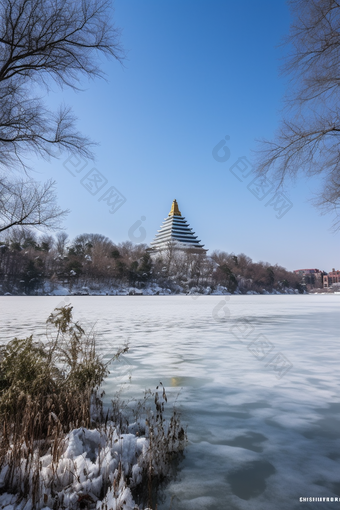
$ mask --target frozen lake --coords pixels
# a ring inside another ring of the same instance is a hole
[[[131,348],[117,371],[113,369],[105,389],[109,399],[114,393],[118,384],[133,375],[126,394],[140,396],[145,388],[153,389],[161,381],[173,399],[179,393],[177,404],[188,427],[189,444],[175,480],[168,485],[159,510],[169,509],[172,497],[172,510],[257,510],[312,508],[317,509],[339,507],[339,503],[299,503],[299,497],[340,497],[340,390],[339,385],[340,295],[320,295],[286,296],[203,296],[193,298],[188,296],[150,297],[72,297],[75,319],[91,324],[96,323],[101,353],[115,353],[115,348],[128,340]],[[40,335],[44,330],[44,323],[50,312],[67,297],[0,297],[1,344],[16,336],[23,337],[34,332]]]

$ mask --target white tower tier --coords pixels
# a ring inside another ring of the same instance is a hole
[[[168,216],[164,221],[150,246],[152,251],[162,251],[169,248],[169,242],[175,249],[186,250],[190,249],[199,252],[205,252],[207,251],[197,238],[187,222],[179,210],[178,205],[175,199],[172,204],[171,210]]]

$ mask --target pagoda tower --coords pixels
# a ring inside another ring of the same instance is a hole
[[[174,200],[169,214],[167,218],[165,218],[153,241],[150,245],[151,251],[156,252],[165,250],[169,248],[169,242],[175,249],[182,250],[193,250],[196,252],[204,253],[208,251],[202,247],[204,247],[194,234],[194,233],[185,219],[181,214],[176,200]]]

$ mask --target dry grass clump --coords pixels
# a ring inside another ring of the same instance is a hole
[[[110,508],[113,499],[118,510],[119,489],[121,494],[130,489],[138,500],[152,505],[154,494],[159,482],[168,474],[174,453],[183,450],[187,439],[176,411],[168,422],[164,417],[164,404],[167,400],[164,387],[154,393],[154,409],[144,401],[134,407],[134,423],[129,425],[130,418],[124,414],[120,401],[116,399],[111,410],[104,412],[100,386],[107,375],[109,362],[105,362],[96,352],[95,336],[93,330],[87,333],[80,324],[72,320],[72,307],[68,305],[54,310],[47,321],[46,342],[35,342],[32,335],[25,339],[15,339],[0,349],[0,493],[18,494],[19,499],[30,501],[32,508],[38,509],[49,504],[51,508],[101,508],[98,503],[102,501],[102,508]],[[77,435],[76,441],[98,441],[91,460],[84,454],[84,467],[67,457],[69,445]],[[131,463],[123,466],[124,444],[131,440],[131,433],[136,435],[135,445],[138,451],[137,467]],[[117,351],[113,360],[128,350],[126,346]],[[94,475],[99,476],[100,484],[94,482]],[[144,436],[143,440],[138,443],[138,437]]]

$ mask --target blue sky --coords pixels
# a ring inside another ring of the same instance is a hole
[[[103,68],[107,75],[107,81],[82,82],[84,92],[61,91],[55,88],[45,100],[55,109],[61,101],[72,106],[78,118],[78,128],[100,144],[96,149],[96,161],[69,161],[66,155],[50,163],[33,160],[36,178],[56,180],[60,206],[72,210],[64,224],[70,236],[86,232],[102,233],[118,243],[129,239],[131,226],[140,221],[143,228],[140,239],[149,244],[169,210],[175,197],[180,209],[208,250],[218,249],[236,253],[244,252],[255,261],[261,260],[279,264],[291,269],[315,267],[328,271],[339,266],[339,235],[330,232],[332,217],[321,215],[308,201],[319,182],[300,180],[286,187],[285,193],[292,206],[280,220],[270,202],[275,192],[271,192],[261,201],[249,190],[252,175],[240,182],[229,169],[241,156],[251,161],[257,138],[271,137],[278,125],[288,79],[279,74],[280,60],[287,49],[278,46],[289,29],[290,15],[284,0],[256,1],[159,1],[115,0],[115,22],[122,30],[122,43],[128,56],[123,67],[115,61],[103,60]],[[106,185],[94,196],[80,182],[93,167],[106,179]],[[110,214],[108,204],[99,198],[113,186],[127,200],[114,214]],[[225,136],[229,136],[225,146],[230,152],[230,158],[223,162],[215,161],[212,150]]]

